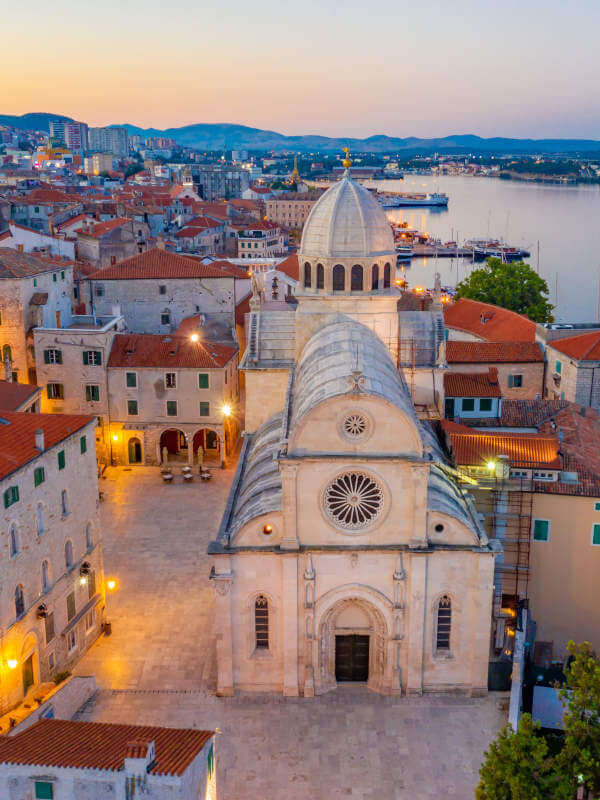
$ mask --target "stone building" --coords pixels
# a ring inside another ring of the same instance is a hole
[[[546,346],[546,356],[547,366],[546,370],[545,397],[565,400],[600,410],[600,332],[596,331],[548,342]]]
[[[186,729],[49,719],[42,719],[27,729],[0,742],[0,788],[2,796],[14,800],[106,800],[133,800],[139,796],[152,800],[217,800],[217,780],[215,768],[215,732],[210,730]]]
[[[0,562],[0,615],[2,630],[2,683],[0,689],[0,708],[4,714],[36,690],[38,684],[51,680],[55,674],[71,668],[100,633],[104,607],[104,584],[94,438],[95,418],[90,416],[50,415],[2,411],[2,426],[0,432],[0,488],[3,512],[1,536],[3,556]]]
[[[70,319],[73,290],[73,269],[71,265],[45,260],[33,254],[2,248],[0,252],[0,345],[4,366],[8,365],[14,381],[36,383],[36,365],[32,329],[39,325],[62,325]]]
[[[218,694],[229,695],[237,689],[310,696],[331,690],[343,681],[361,681],[378,693],[393,694],[451,690],[475,694],[486,693],[495,550],[481,528],[470,498],[455,484],[430,421],[443,407],[443,384],[436,346],[443,338],[437,311],[404,318],[397,308],[400,295],[390,279],[396,255],[391,229],[377,201],[347,174],[317,201],[306,223],[298,256],[301,267],[297,311],[271,310],[254,296],[249,317],[249,344],[240,366],[245,372],[247,399],[246,431],[241,457],[217,538],[209,547],[216,595]],[[420,373],[405,381],[399,351],[400,330],[429,340],[421,352]]]
[[[113,464],[160,464],[165,453],[169,463],[198,464],[199,449],[206,465],[222,465],[235,446],[239,432],[240,409],[237,370],[237,347],[199,340],[195,341],[186,336],[170,336],[143,334],[119,334],[114,339],[108,364],[107,381],[110,426],[109,437]]]
[[[267,198],[265,202],[267,220],[275,223],[289,230],[302,230],[310,212],[321,195],[321,192],[291,193],[291,192]]]
[[[251,259],[269,258],[284,255],[286,250],[282,230],[276,223],[264,221],[257,221],[242,225],[231,225],[232,228],[237,229],[238,251],[238,258]]]
[[[233,329],[237,286],[243,286],[242,296],[247,293],[248,277],[245,272],[226,261],[216,261],[208,263],[161,249],[153,249],[89,275],[86,295],[89,307],[99,314],[108,315],[118,306],[133,333],[173,333],[185,318],[201,313],[210,319],[221,320],[223,325]]]
[[[104,267],[143,252],[147,249],[147,241],[150,232],[147,224],[127,218],[117,218],[103,222],[85,224],[76,231],[77,241],[77,254],[80,259],[85,260],[97,267]]]

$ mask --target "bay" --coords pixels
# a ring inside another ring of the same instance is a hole
[[[554,304],[556,320],[562,322],[592,322],[597,320],[597,308],[600,291],[600,187],[596,185],[551,185],[482,177],[407,175],[404,180],[369,181],[363,185],[389,191],[426,193],[435,191],[446,192],[449,197],[448,210],[420,208],[386,209],[390,221],[406,222],[413,227],[446,241],[459,239],[461,243],[470,238],[501,238],[511,245],[530,250],[531,256],[525,261],[537,268],[537,244],[539,240],[539,272],[548,283],[550,299]],[[405,273],[410,286],[433,286],[435,270],[439,270],[443,285],[452,287],[475,267],[469,259],[437,259],[429,258],[414,258]]]

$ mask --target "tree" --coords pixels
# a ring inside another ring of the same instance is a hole
[[[553,322],[553,306],[548,300],[548,287],[546,281],[542,278],[524,262],[503,263],[499,258],[489,258],[485,266],[475,270],[463,281],[457,285],[456,298],[462,297],[497,305],[527,316],[535,322]]]
[[[565,736],[564,747],[557,757],[557,763],[561,776],[561,782],[566,796],[574,797],[578,785],[583,785],[597,796],[600,791],[600,663],[593,653],[589,641],[576,646],[571,640],[568,644],[568,650],[573,659],[565,671],[566,682],[559,694],[566,708],[563,720],[565,728]]]
[[[557,779],[553,769],[553,762],[548,756],[548,746],[544,738],[538,733],[539,723],[534,724],[530,714],[523,714],[516,733],[510,724],[506,726],[484,754],[485,760],[480,769],[480,780],[475,793],[476,800],[545,800],[556,797],[555,790]]]

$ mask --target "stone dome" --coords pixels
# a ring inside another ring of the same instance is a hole
[[[383,210],[378,202],[369,191],[353,180],[346,173],[342,179],[333,185],[321,196],[312,209],[304,226],[299,254],[301,258],[340,259],[350,258],[363,259],[377,258],[381,256],[395,256],[395,248],[392,230]]]

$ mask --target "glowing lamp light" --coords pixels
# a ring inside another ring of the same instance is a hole
[[[273,527],[271,524],[267,524],[263,526],[263,534],[268,535],[270,535],[273,531]]]
[[[80,585],[84,586],[85,585],[87,584],[87,577],[83,575],[80,578]]]
[[[115,590],[116,586],[116,580],[112,579],[108,579],[110,580],[107,580],[107,588],[111,591]]]
[[[112,439],[115,442],[117,442],[119,437],[118,436],[117,434],[113,434]]]
[[[17,660],[15,659],[7,659],[7,665],[11,670],[16,668],[18,664]]]
[[[420,286],[418,286],[414,288],[414,292],[417,294],[423,294],[425,290],[424,287]]]
[[[230,405],[228,404],[224,404],[221,409],[223,414],[225,417],[229,417],[232,413],[232,409]]]
[[[190,336],[190,340],[195,343],[199,341],[199,335],[198,333],[194,333]]]
[[[508,629],[507,631],[507,635],[512,637],[515,636],[515,631],[511,629]]]
[[[495,462],[491,461],[487,463],[487,469],[491,472],[493,472],[495,470],[496,466]]]

